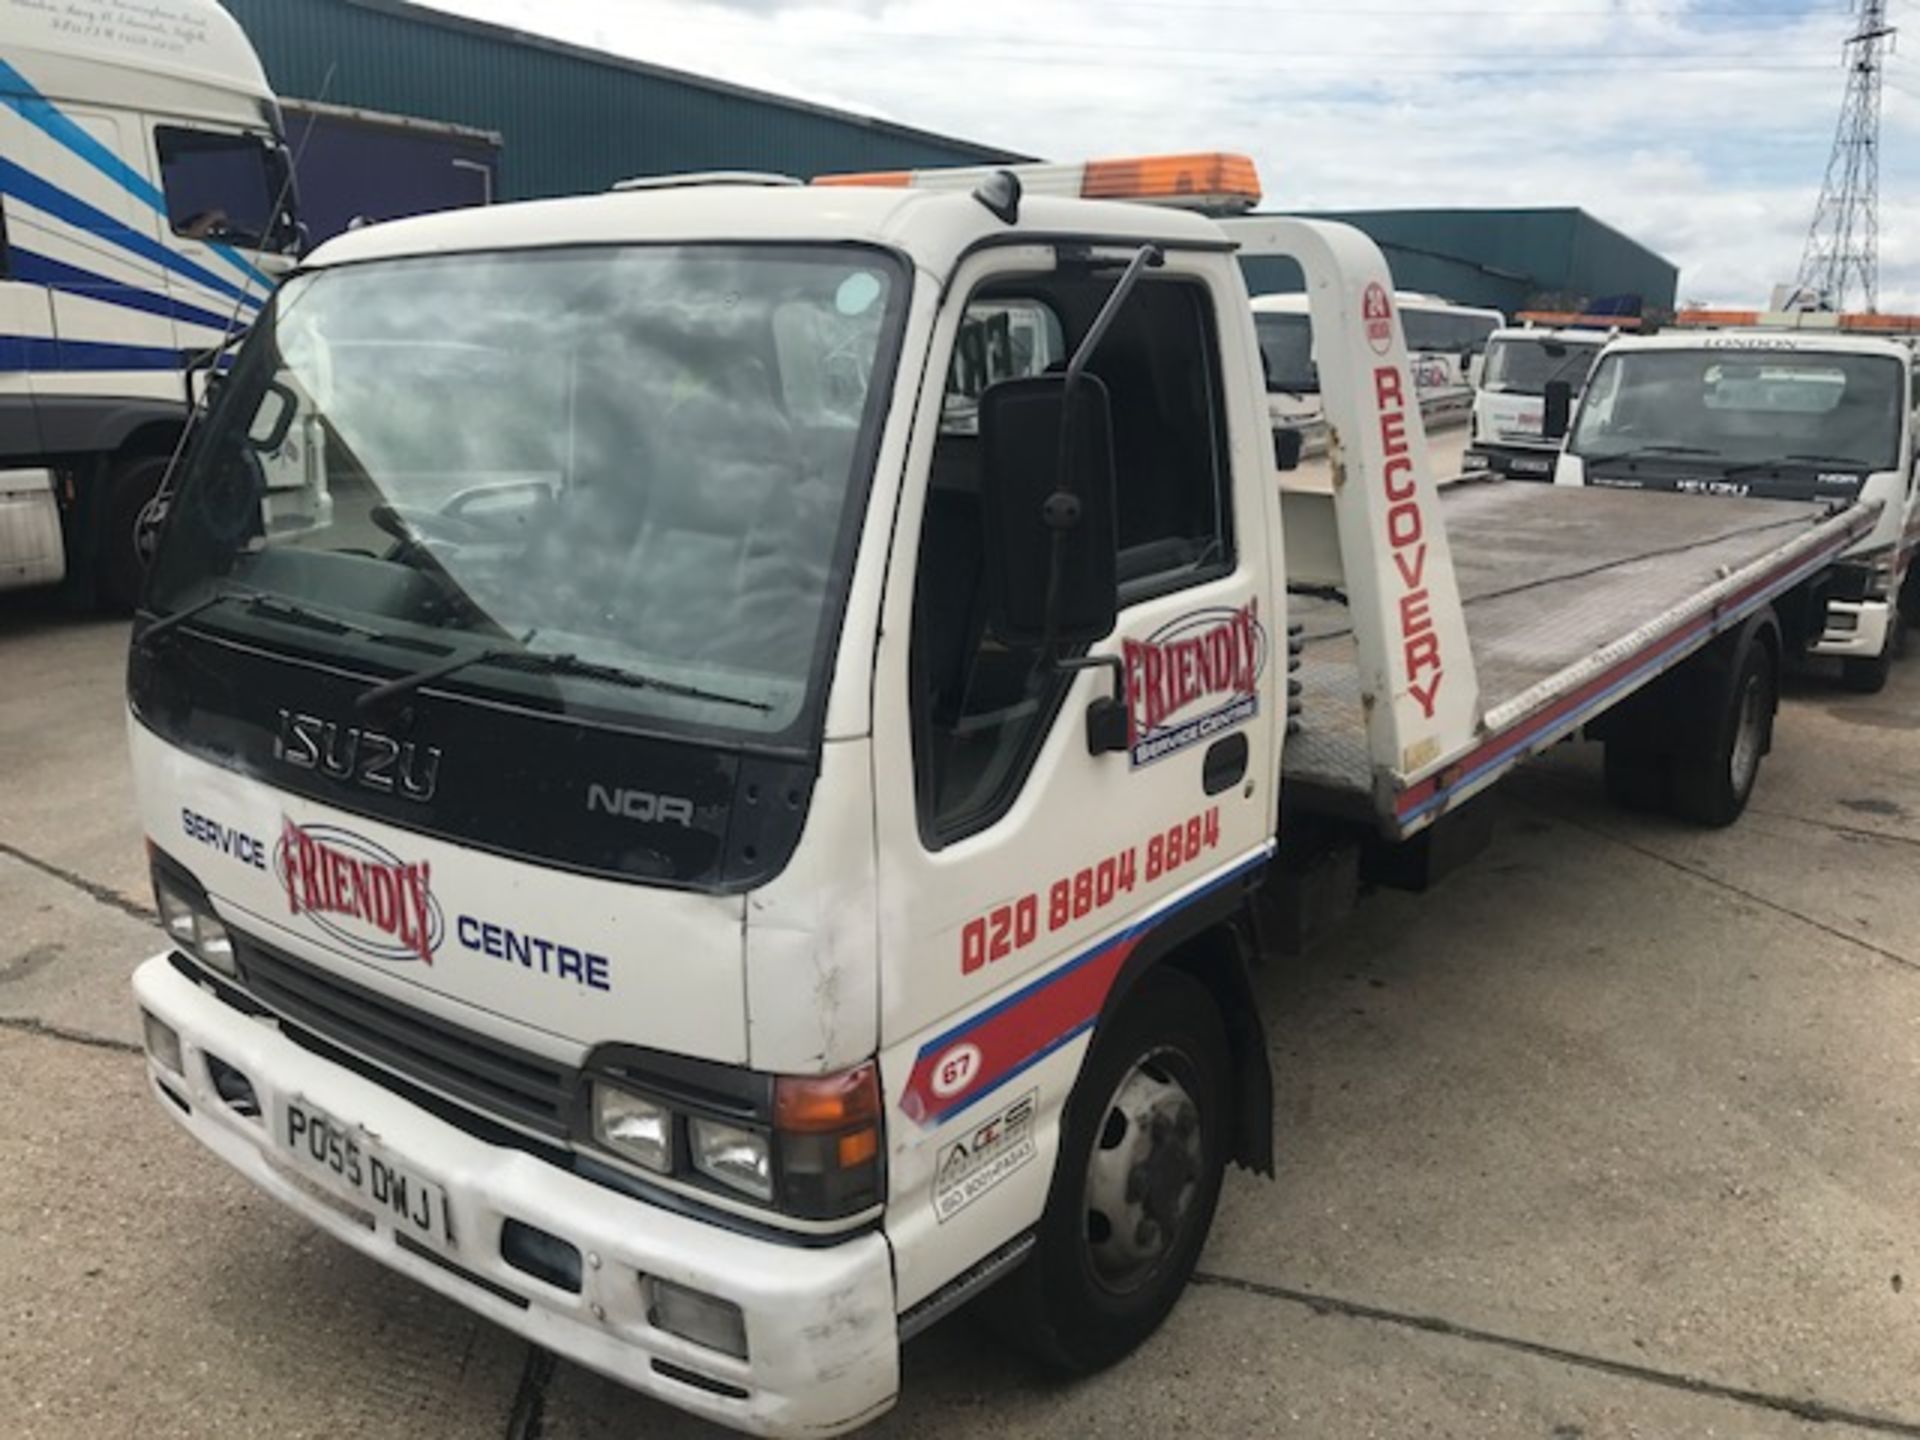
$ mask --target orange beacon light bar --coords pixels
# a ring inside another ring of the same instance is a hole
[[[1017,176],[1026,194],[1157,204],[1208,211],[1244,212],[1255,207],[1263,195],[1254,162],[1245,155],[1210,152],[1203,153],[1111,159],[1067,164],[1040,163],[833,174],[814,177],[813,185],[970,190],[1002,170]]]

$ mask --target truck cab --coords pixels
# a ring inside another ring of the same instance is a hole
[[[1556,484],[1841,504],[1878,503],[1878,521],[1830,578],[1817,613],[1808,618],[1807,652],[1838,659],[1849,687],[1870,692],[1883,688],[1906,625],[1920,618],[1920,588],[1912,562],[1920,537],[1920,495],[1915,456],[1916,389],[1913,349],[1900,341],[1833,328],[1746,328],[1616,339],[1596,362],[1555,471]]]
[[[1467,470],[1483,470],[1509,478],[1552,481],[1559,443],[1544,436],[1544,399],[1548,386],[1563,381],[1577,397],[1608,335],[1591,329],[1550,329],[1530,327],[1501,328],[1489,340],[1473,397],[1472,433],[1462,462]]]
[[[298,248],[299,232],[275,97],[239,25],[215,0],[179,0],[162,11],[116,4],[78,13],[28,0],[0,0],[0,323],[0,517],[0,590],[70,580],[78,592],[113,607],[132,608],[145,561],[142,530],[188,415],[187,357],[218,347],[251,321]]]

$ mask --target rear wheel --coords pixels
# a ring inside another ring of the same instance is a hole
[[[95,553],[97,584],[101,607],[119,613],[129,612],[137,605],[157,531],[159,491],[169,463],[165,456],[135,456],[117,463],[109,473],[108,488]]]
[[[1742,636],[1718,690],[1717,712],[1712,715],[1702,748],[1674,757],[1673,811],[1679,818],[1710,827],[1728,826],[1742,815],[1757,781],[1761,760],[1769,749],[1778,694],[1777,668],[1771,649],[1751,629]]]
[[[1191,1277],[1212,1220],[1224,1171],[1230,1102],[1227,1037],[1209,992],[1183,973],[1165,970],[1149,975],[1098,1033],[1069,1105],[1051,1191],[1032,1257],[987,1299],[986,1311],[1008,1340],[1071,1374],[1092,1372],[1119,1360],[1151,1335],[1172,1308]]]

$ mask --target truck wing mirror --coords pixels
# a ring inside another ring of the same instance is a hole
[[[1567,380],[1556,380],[1549,383],[1544,389],[1543,438],[1552,441],[1564,440],[1569,430],[1573,399],[1572,385]]]
[[[1287,473],[1297,470],[1301,463],[1304,447],[1304,435],[1300,429],[1290,426],[1274,428],[1273,435],[1276,468],[1280,473]]]
[[[1081,374],[1071,387],[1063,375],[1048,374],[1005,381],[987,388],[980,399],[983,515],[989,626],[996,637],[1010,645],[1091,643],[1109,636],[1117,620],[1117,529],[1112,431],[1108,391],[1095,375]]]

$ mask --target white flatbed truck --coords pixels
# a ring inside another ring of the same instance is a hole
[[[1525,756],[1637,704],[1676,764],[1675,808],[1723,823],[1746,801],[1772,727],[1777,608],[1874,522],[1860,505],[1723,506],[1522,485],[1436,491],[1384,259],[1356,230],[1283,218],[1228,222],[1081,194],[1171,200],[1256,184],[1246,161],[1191,157],[835,187],[687,185],[398,221],[332,241],[277,292],[197,436],[160,544],[129,661],[130,744],[168,946],[134,976],[160,1106],[263,1190],[342,1241],[557,1354],[724,1425],[780,1437],[846,1432],[894,1403],[901,1341],[982,1291],[1013,1334],[1069,1371],[1113,1363],[1160,1324],[1195,1267],[1227,1163],[1274,1171],[1272,1078],[1252,982],[1276,858],[1296,831],[1347,834],[1404,857]],[[1337,470],[1331,494],[1283,494],[1239,249],[1293,257],[1308,279]],[[279,502],[267,527],[259,457],[303,421],[325,435],[306,528]],[[1025,333],[1021,354],[1069,359],[948,405],[955,355]],[[1301,732],[1289,737],[1291,585],[1339,597],[1341,621],[1304,640]]]
[[[1893,316],[1777,315],[1682,312],[1680,327],[1659,335],[1617,338],[1599,358],[1576,410],[1564,392],[1547,400],[1550,432],[1568,437],[1556,464],[1555,484],[1755,502],[1861,502],[1878,507],[1878,519],[1789,619],[1797,653],[1840,660],[1843,683],[1866,694],[1884,689],[1908,625],[1920,622],[1920,458],[1914,429],[1920,422],[1920,371],[1905,337],[1916,323]]]

